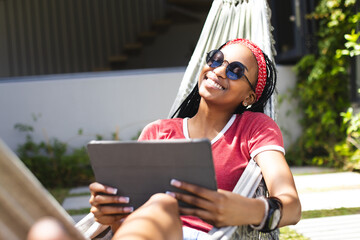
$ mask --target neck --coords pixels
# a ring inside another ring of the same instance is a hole
[[[197,113],[194,117],[189,120],[188,125],[188,129],[190,138],[207,138],[211,140],[223,129],[230,119],[233,114],[233,111],[224,109],[207,103],[202,99],[200,103],[199,109]]]

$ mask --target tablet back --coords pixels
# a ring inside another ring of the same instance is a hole
[[[136,209],[149,199],[152,194],[169,191],[180,191],[170,185],[170,179],[175,179],[199,185],[211,189],[216,190],[216,184],[215,175],[212,158],[211,145],[209,141],[204,139],[197,140],[175,140],[137,141],[91,141],[87,146],[90,159],[96,180],[100,183],[118,188],[118,195],[131,197],[129,205]]]

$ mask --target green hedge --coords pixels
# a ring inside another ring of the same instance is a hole
[[[37,143],[34,141],[33,136],[34,128],[31,126],[23,124],[16,124],[15,129],[26,134],[26,139],[24,143],[18,146],[17,151],[18,156],[40,181],[44,186],[49,188],[62,187],[71,187],[81,185],[88,184],[94,180],[93,174],[87,152],[85,147],[74,149],[70,149],[67,143],[61,141],[55,138],[45,141],[41,141]]]

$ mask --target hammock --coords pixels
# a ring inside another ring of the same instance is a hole
[[[105,227],[95,222],[92,213],[89,214],[74,227],[72,219],[42,186],[39,182],[15,155],[0,141],[0,229],[0,239],[24,239],[31,225],[43,216],[52,216],[59,220],[73,239],[86,239],[90,236],[94,236]],[[266,0],[214,0],[196,47],[185,73],[177,95],[170,112],[172,114],[197,83],[198,75],[204,63],[205,53],[212,49],[216,48],[228,40],[241,37],[249,39],[255,43],[272,59],[275,52],[272,43],[270,19],[270,11]],[[259,167],[252,160],[233,191],[245,196],[252,197],[262,177]],[[214,228],[211,232],[213,239],[229,239],[236,230],[236,226],[218,229]],[[265,113],[275,120],[274,107],[274,98],[272,97],[268,102]],[[83,233],[81,235],[77,228]]]
[[[196,47],[187,67],[174,102],[171,108],[169,116],[171,116],[190,92],[196,84],[201,70],[205,63],[205,57],[206,53],[213,49],[217,48],[228,40],[239,38],[245,38],[251,40],[256,44],[272,59],[276,52],[273,46],[274,41],[271,32],[270,16],[271,12],[266,0],[214,0],[205,23]],[[265,113],[272,118],[275,119],[274,105],[275,103],[273,95],[266,106]]]
[[[74,227],[74,222],[72,219],[62,207],[46,190],[36,178],[26,167],[23,163],[0,139],[0,230],[0,240],[10,239],[15,240],[21,240],[25,239],[30,228],[35,222],[43,217],[51,216],[59,220],[70,237],[75,240],[83,240],[87,239]]]

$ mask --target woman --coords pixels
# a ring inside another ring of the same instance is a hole
[[[265,232],[271,231],[278,227],[297,223],[301,215],[301,207],[291,172],[285,160],[282,136],[278,127],[274,121],[263,113],[266,102],[274,91],[276,79],[276,74],[273,64],[254,43],[244,39],[235,39],[208,53],[205,65],[200,74],[198,82],[194,89],[181,105],[175,114],[177,118],[156,121],[145,127],[138,140],[189,138],[207,138],[211,140],[215,170],[219,191],[213,191],[176,180],[171,181],[173,185],[192,194],[168,193],[177,199],[193,205],[197,208],[180,208],[184,227],[184,238],[195,239],[209,230],[213,227],[251,225],[254,229]],[[255,160],[260,167],[269,193],[269,198],[246,198],[231,192],[251,158]],[[132,209],[124,208],[100,207],[104,203],[125,203],[129,199],[112,197],[98,197],[98,189],[90,187],[92,194],[90,202],[92,206],[92,211],[99,222],[111,225],[116,229],[117,223],[124,213],[129,213]]]

